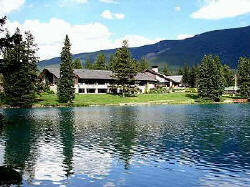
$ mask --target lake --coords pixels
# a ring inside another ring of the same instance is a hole
[[[41,185],[56,186],[103,186],[107,187],[120,186],[151,186],[250,186],[250,104],[221,104],[219,105],[164,105],[142,106],[107,107],[62,108],[12,109],[1,109],[10,124],[0,127],[0,166],[7,165],[11,166],[22,174],[23,186]]]

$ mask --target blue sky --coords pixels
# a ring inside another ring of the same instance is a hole
[[[197,34],[212,30],[239,27],[250,25],[250,0],[0,0],[1,9],[0,14],[7,15],[9,22],[9,30],[14,30],[17,26],[24,30],[31,30],[34,34],[37,42],[40,48],[39,55],[43,59],[59,55],[65,33],[70,35],[73,53],[84,52],[88,52],[103,49],[118,47],[123,39],[128,39],[131,46],[138,46],[156,42],[163,39],[182,39]]]

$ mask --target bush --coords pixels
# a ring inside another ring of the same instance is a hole
[[[161,87],[162,88],[155,88],[150,90],[149,93],[150,94],[163,94],[170,93],[169,89]]]
[[[197,93],[197,89],[195,88],[186,88],[185,91],[187,93]]]

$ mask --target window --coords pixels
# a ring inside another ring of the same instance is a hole
[[[87,89],[87,93],[95,93],[95,89]]]
[[[81,89],[80,87],[79,92],[79,94],[85,93],[85,89]]]
[[[107,93],[107,89],[98,89],[98,93],[103,93],[101,94]]]

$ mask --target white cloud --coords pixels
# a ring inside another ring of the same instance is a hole
[[[175,11],[181,11],[181,7],[180,6],[176,6],[175,9]]]
[[[192,18],[199,19],[207,19],[216,20],[226,18],[237,17],[235,16],[243,15],[249,13],[250,13],[250,0],[203,0],[204,4],[198,11],[192,13],[191,16]]]
[[[25,0],[0,0],[0,16],[3,16],[11,12],[11,11],[19,9],[25,2]]]
[[[115,39],[114,46],[119,47],[120,47],[123,40],[128,40],[129,44],[129,47],[137,47],[145,45],[153,44],[158,42],[162,40],[163,40],[163,38],[159,38],[153,39],[152,40],[144,37],[145,36],[135,35],[125,35],[125,36],[116,40]]]
[[[109,10],[104,10],[101,15],[104,19],[124,19],[125,17],[125,15],[121,13],[113,13]]]
[[[125,17],[125,15],[121,13],[115,13],[114,16],[116,19],[124,19]]]
[[[177,37],[178,40],[182,40],[193,37],[195,35],[189,34],[179,34]]]
[[[78,3],[83,4],[88,2],[88,0],[72,0],[70,1]]]
[[[116,0],[100,0],[101,2],[108,3],[118,4],[118,1]]]
[[[121,38],[114,41],[111,40],[111,33],[108,28],[104,25],[100,23],[94,23],[78,25],[72,25],[64,20],[53,18],[48,22],[44,23],[37,20],[26,20],[22,25],[18,22],[8,22],[7,25],[12,34],[18,26],[22,31],[29,30],[34,35],[36,43],[38,43],[38,47],[40,48],[38,52],[38,56],[41,57],[41,60],[59,56],[62,48],[64,39],[66,34],[68,34],[72,45],[72,50],[70,51],[74,54],[84,52],[91,52],[106,49],[116,48],[121,46],[122,40],[126,39],[129,40],[129,44],[131,47],[135,47],[158,42],[161,39],[148,39],[142,36],[134,35],[127,35]]]
[[[113,16],[110,10],[106,10],[102,12],[101,16],[106,19],[113,19]]]

